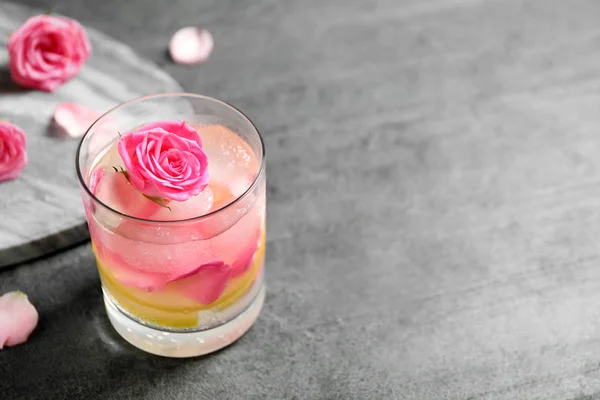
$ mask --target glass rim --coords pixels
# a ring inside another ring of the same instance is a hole
[[[167,92],[142,96],[122,103],[110,109],[104,113],[89,126],[79,142],[75,157],[76,171],[79,183],[92,200],[109,211],[126,218],[146,223],[166,225],[202,220],[207,219],[229,208],[248,196],[255,188],[259,180],[264,175],[266,160],[266,151],[264,141],[258,129],[248,116],[232,105],[224,101],[212,97],[186,92]],[[80,165],[80,158],[82,146],[85,139],[96,124],[110,114],[130,104],[163,97],[188,97],[210,101],[221,105],[235,112],[248,122],[257,135],[259,139],[262,155],[260,162],[260,167],[256,176],[251,184],[243,193],[236,197],[230,202],[211,212],[197,216],[184,219],[174,220],[158,220],[148,219],[132,216],[117,210],[109,206],[96,197],[89,188],[83,176]]]

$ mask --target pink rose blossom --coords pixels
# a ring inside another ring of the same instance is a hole
[[[138,130],[125,134],[119,139],[118,150],[127,170],[129,180],[134,187],[146,196],[179,201],[184,201],[200,193],[208,184],[209,180],[207,156],[202,149],[202,144],[199,133],[184,121],[160,121],[145,125]]]
[[[26,144],[26,135],[20,128],[6,121],[0,121],[0,182],[10,180],[16,179],[20,174],[27,163]]]
[[[24,87],[52,92],[57,89],[65,82],[77,74],[89,56],[91,47],[83,27],[76,21],[68,18],[44,15],[29,18],[21,27],[11,34],[8,44],[11,77],[14,82]]]
[[[97,189],[98,186],[104,176],[105,170],[105,169],[101,167],[97,167],[92,173],[90,177],[89,186],[89,188],[93,195],[96,195]]]
[[[29,301],[27,295],[19,291],[16,291],[7,293],[0,297],[0,350],[5,346],[14,346],[25,342],[38,323],[38,314],[35,308]]]

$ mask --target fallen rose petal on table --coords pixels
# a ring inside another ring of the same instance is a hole
[[[67,102],[59,105],[55,110],[53,118],[56,127],[60,129],[61,133],[65,133],[71,137],[81,137],[87,130],[103,113],[76,103]]]
[[[170,41],[169,48],[170,54],[174,62],[181,64],[196,64],[206,61],[212,52],[214,45],[214,40],[212,35],[208,30],[195,27],[184,27],[176,32],[172,37]]]
[[[13,291],[0,296],[0,350],[5,346],[14,346],[26,342],[31,333],[37,325],[39,316],[36,309],[29,301],[27,295],[19,291]]]
[[[0,121],[0,182],[16,179],[28,162],[26,150],[27,140],[25,132],[15,125],[7,121]]]

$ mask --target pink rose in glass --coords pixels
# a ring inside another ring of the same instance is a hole
[[[27,163],[26,144],[26,135],[20,128],[6,121],[0,121],[0,182],[15,179],[19,176],[21,172]]]
[[[43,15],[29,18],[21,27],[11,34],[8,44],[11,77],[14,82],[24,87],[46,91],[53,91],[57,89],[65,82],[77,74],[89,56],[91,47],[83,27],[76,21],[68,18]]]
[[[127,170],[127,176],[130,182],[135,188],[148,197],[180,201],[184,201],[202,192],[209,182],[208,165],[208,159],[202,148],[202,143],[199,133],[192,127],[184,121],[159,121],[144,126],[135,131],[124,134],[119,140],[118,150]]]

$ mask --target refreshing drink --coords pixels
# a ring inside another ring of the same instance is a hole
[[[103,138],[92,147],[89,136],[84,163],[79,153],[79,164],[84,192],[84,200],[92,244],[104,292],[107,310],[113,325],[123,337],[140,348],[158,354],[177,357],[198,355],[213,351],[234,341],[252,325],[262,305],[264,294],[262,278],[265,249],[265,187],[262,144],[258,135],[250,123],[242,127],[256,137],[240,130],[240,113],[236,124],[212,123],[211,115],[194,111],[187,114],[187,119],[159,119],[122,118],[133,126],[113,126],[97,123],[96,135]],[[217,102],[200,96],[187,95],[195,102]],[[219,102],[230,113],[235,114],[235,110]],[[95,135],[93,125],[88,135]]]

